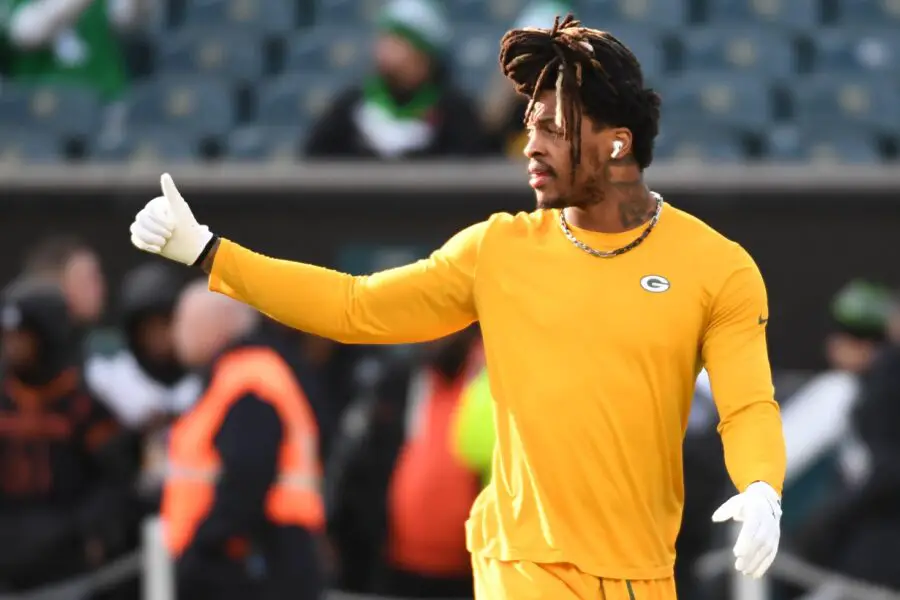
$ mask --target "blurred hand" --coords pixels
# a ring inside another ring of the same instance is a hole
[[[163,174],[161,178],[162,195],[151,200],[136,216],[130,230],[132,244],[139,249],[190,266],[196,262],[214,236],[207,227],[199,224],[186,202],[178,191],[169,174]]]
[[[732,497],[716,510],[712,517],[713,522],[723,522],[729,520],[743,523],[733,550],[736,558],[735,569],[744,574],[757,578],[763,576],[775,559],[780,541],[780,519],[782,514],[780,497],[774,488],[763,482],[754,482],[742,493]]]

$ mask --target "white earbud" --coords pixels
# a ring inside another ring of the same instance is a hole
[[[613,142],[613,150],[611,154],[611,158],[617,158],[623,147],[623,142],[617,140]]]

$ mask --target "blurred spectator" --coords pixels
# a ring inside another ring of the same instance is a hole
[[[380,33],[373,50],[377,71],[360,86],[354,86],[338,97],[331,108],[315,126],[308,141],[307,155],[317,158],[369,158],[390,159],[480,155],[487,151],[487,143],[478,114],[471,100],[453,85],[445,56],[449,45],[450,27],[441,5],[431,0],[392,0],[384,9],[380,19]]]
[[[900,297],[895,297],[890,307],[888,330],[892,336],[860,381],[859,395],[851,414],[851,430],[858,443],[854,464],[843,470],[842,488],[839,493],[831,495],[827,504],[807,523],[796,544],[804,556],[851,577],[900,590],[900,572],[897,568],[897,557],[900,553],[900,414],[900,335]]]
[[[860,376],[868,370],[884,342],[889,293],[887,289],[871,282],[858,280],[847,283],[836,295],[831,304],[831,331],[824,341],[829,370],[815,376],[783,402],[782,410],[788,460],[784,501],[783,530],[788,538],[794,528],[803,523],[828,494],[836,480],[840,462],[853,461],[854,445],[848,442],[851,412],[859,394]]]
[[[350,401],[346,398],[352,394],[352,372],[359,356],[358,347],[344,345],[288,328],[270,319],[262,319],[259,336],[277,350],[294,371],[316,415],[320,436],[320,452],[323,462],[327,461],[342,411]]]
[[[336,433],[338,418],[350,403],[354,394],[352,372],[365,360],[366,348],[362,346],[341,344],[328,339],[294,331],[295,334],[300,334],[300,349],[305,362],[320,379],[323,397],[327,397],[331,414],[335,416],[328,429],[331,434]]]
[[[32,280],[16,282],[5,291],[2,312],[3,391],[0,397],[0,574],[0,583],[13,592],[47,584],[100,567],[104,560],[122,550],[128,539],[129,505],[127,486],[134,466],[118,448],[119,427],[115,420],[83,391],[77,366],[77,353],[64,299],[57,289],[46,282]]]
[[[317,534],[324,525],[324,511],[318,485],[321,470],[316,449],[318,444],[315,418],[291,370],[277,352],[254,341],[253,334],[258,322],[258,312],[207,290],[205,280],[187,286],[176,308],[174,330],[177,352],[185,364],[196,368],[209,367],[209,380],[202,397],[173,426],[169,457],[170,471],[164,489],[162,512],[169,547],[176,560],[178,598],[194,600],[219,600],[256,598],[301,600],[319,598],[322,588]]]
[[[125,90],[128,82],[124,59],[116,34],[133,26],[140,21],[147,0],[2,0],[0,25],[5,36],[4,69],[12,81],[25,84],[57,84],[81,87],[95,91],[105,100],[117,100]]]
[[[125,426],[142,436],[144,463],[142,489],[151,506],[156,505],[161,488],[165,459],[165,447],[168,428],[175,417],[190,407],[199,395],[202,387],[198,376],[188,373],[176,357],[172,332],[172,315],[182,284],[179,274],[166,264],[150,263],[139,267],[126,274],[119,297],[121,325],[126,343],[120,350],[107,354],[97,353],[87,358],[85,370],[86,383],[93,394],[111,410]]]
[[[831,370],[814,377],[782,403],[782,410],[788,457],[783,520],[786,540],[799,527],[806,529],[810,513],[819,508],[836,482],[840,454],[851,459],[859,452],[847,439],[851,437],[849,415],[858,394],[861,376],[870,368],[884,341],[889,294],[884,286],[857,279],[847,284],[836,294],[831,304],[831,331],[826,339],[826,353]],[[705,598],[714,592],[695,578],[695,564],[715,539],[708,516],[725,493],[728,483],[716,428],[717,418],[708,374],[703,370],[698,377],[684,445],[685,487],[686,502],[682,525],[677,542],[676,578],[680,597]],[[789,595],[797,592],[793,590],[780,590]]]
[[[110,352],[121,346],[121,339],[111,331],[95,329],[103,316],[106,303],[106,282],[99,257],[91,247],[75,236],[62,235],[48,237],[38,242],[27,255],[24,264],[24,273],[29,276],[40,277],[56,283],[63,292],[76,327],[76,334],[83,342],[83,350],[88,355],[94,352]]]
[[[497,152],[511,158],[521,159],[527,140],[527,132],[524,126],[524,120],[528,99],[518,94],[503,74],[499,72],[491,82],[487,82],[488,89],[484,112],[484,119],[492,145]],[[533,0],[523,10],[513,28],[538,27],[545,28],[551,26],[556,16],[563,17],[572,10],[571,2],[564,0]]]
[[[412,598],[471,597],[473,589],[469,558],[465,544],[464,525],[473,502],[481,488],[479,474],[467,468],[454,456],[452,432],[454,418],[464,387],[483,366],[477,351],[478,332],[475,327],[420,347],[419,363],[395,363],[381,371],[364,374],[358,399],[346,412],[341,437],[329,473],[329,528],[340,559],[338,586],[343,589]]]
[[[485,367],[468,385],[464,391],[453,427],[453,448],[459,460],[471,470],[479,474],[484,485],[490,481],[494,446],[496,441],[496,434],[493,410],[493,401],[487,369]]]

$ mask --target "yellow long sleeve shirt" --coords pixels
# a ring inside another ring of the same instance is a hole
[[[445,336],[478,320],[483,334],[497,429],[492,481],[475,502],[467,527],[469,550],[499,559],[570,563],[589,575],[620,579],[653,579],[671,576],[683,504],[682,445],[695,379],[702,365],[708,370],[718,410],[727,468],[738,490],[759,479],[781,491],[785,470],[785,449],[778,407],[774,400],[765,331],[768,314],[766,290],[756,265],[744,250],[692,216],[666,204],[656,229],[635,250],[609,260],[593,257],[572,245],[558,228],[558,211],[496,215],[459,233],[426,260],[368,276],[356,277],[313,266],[269,258],[222,239],[210,275],[210,288],[245,302],[287,325],[347,343],[413,343]],[[638,233],[604,234],[572,228],[578,238],[596,249],[614,249],[634,239]]]

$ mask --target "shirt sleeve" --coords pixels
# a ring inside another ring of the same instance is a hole
[[[210,289],[250,305],[287,326],[344,343],[379,344],[397,344],[423,342],[443,337],[465,328],[477,319],[473,292],[478,253],[488,223],[484,222],[468,228],[457,234],[428,258],[409,265],[366,276],[354,276],[307,264],[271,258],[253,252],[225,239],[221,240],[216,253],[209,280]]]
[[[733,482],[740,492],[755,481],[764,481],[781,493],[786,469],[786,452],[779,407],[775,401],[766,340],[768,309],[766,289],[758,267],[742,249],[733,270],[714,300],[708,326],[702,342],[702,358],[710,378],[713,396],[720,418],[718,429],[723,441],[726,467]]]

